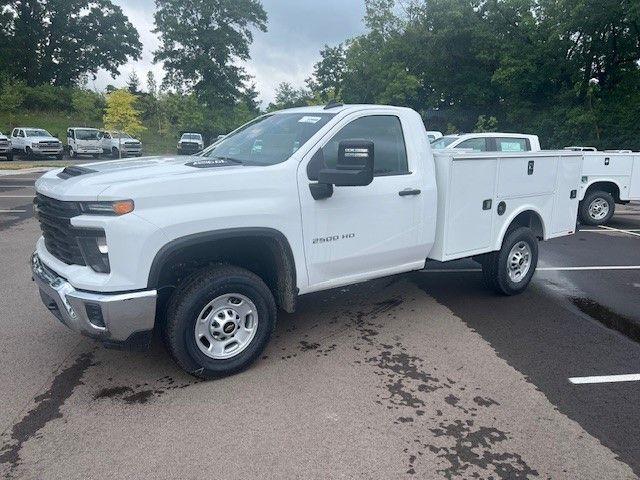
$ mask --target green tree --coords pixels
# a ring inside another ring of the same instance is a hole
[[[65,86],[71,86],[82,76],[88,73],[95,76],[99,68],[105,69],[115,76],[119,73],[118,68],[130,58],[139,59],[142,46],[137,32],[119,7],[108,0],[0,0],[0,42],[0,66],[13,77],[24,81],[31,86],[46,83]]]
[[[127,82],[127,88],[130,93],[134,95],[136,95],[140,93],[140,80],[138,76],[134,70],[132,70],[128,77]]]
[[[163,63],[166,74],[164,82],[180,90],[194,91],[204,104],[212,108],[233,106],[242,97],[248,77],[245,70],[237,62],[249,59],[249,46],[253,39],[253,30],[266,31],[267,16],[259,0],[192,0],[188,2],[181,0],[156,0],[155,31],[160,37],[160,46],[154,53],[154,61]]]
[[[124,132],[130,135],[135,136],[146,130],[140,119],[140,113],[135,107],[137,98],[125,89],[119,89],[107,95],[106,102],[106,109],[103,120],[106,129]]]
[[[497,118],[494,116],[487,117],[484,115],[480,115],[478,118],[473,131],[481,133],[484,132],[496,132],[498,124]]]
[[[336,100],[340,99],[344,72],[346,66],[344,46],[340,44],[334,47],[326,45],[320,52],[321,60],[314,65],[313,73],[311,78],[307,80],[307,84],[313,95],[322,101],[327,101],[332,99]]]
[[[84,89],[74,89],[71,102],[73,110],[76,112],[83,126],[87,126],[98,119],[100,110],[98,104],[100,100],[98,94]]]
[[[10,126],[13,127],[14,118],[15,114],[21,106],[24,100],[24,92],[25,86],[23,82],[10,81],[6,81],[2,86],[0,97],[2,99],[0,102],[0,110],[8,113]]]
[[[311,92],[304,88],[296,89],[290,83],[282,82],[277,86],[274,100],[267,108],[268,111],[272,111],[303,106],[308,105],[312,98]]]

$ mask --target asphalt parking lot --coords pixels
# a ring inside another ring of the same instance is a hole
[[[83,479],[88,478],[376,478],[610,479],[637,478],[640,473],[640,382],[571,383],[570,378],[640,373],[640,300],[640,204],[621,207],[608,228],[585,228],[576,235],[541,244],[540,267],[529,290],[516,298],[497,297],[485,289],[477,264],[467,261],[428,265],[428,270],[302,297],[298,313],[281,315],[276,334],[261,360],[245,373],[213,382],[198,382],[173,366],[158,341],[148,353],[106,350],[64,328],[42,307],[26,261],[40,232],[31,210],[35,174],[0,177],[0,365],[0,443],[0,473],[9,478]]]

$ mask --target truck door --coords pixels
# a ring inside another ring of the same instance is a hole
[[[350,115],[335,126],[301,162],[298,173],[305,252],[310,288],[325,288],[418,268],[424,263],[426,256],[423,234],[423,202],[426,197],[421,191],[423,168],[417,164],[420,158],[408,153],[402,121],[398,116],[387,114],[375,115],[370,112]],[[317,180],[317,172],[324,167],[336,167],[339,141],[356,139],[373,141],[374,145],[374,180],[370,185],[355,187],[335,187],[331,197],[315,201],[310,193],[309,184]]]

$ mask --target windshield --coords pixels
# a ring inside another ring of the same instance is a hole
[[[125,133],[119,132],[112,132],[112,134],[111,134],[113,138],[132,138],[131,136]]]
[[[445,136],[436,140],[431,143],[431,147],[434,149],[443,149],[447,147],[452,143],[460,137],[454,136]]]
[[[98,130],[88,129],[81,129],[83,130],[77,129],[79,130],[75,130],[76,138],[78,140],[98,140],[99,138],[99,132]]]
[[[247,124],[234,133],[226,137],[203,152],[201,156],[209,158],[221,158],[249,165],[273,165],[285,161],[336,114],[326,113],[282,113],[262,116]]]
[[[53,137],[50,133],[45,130],[41,129],[25,129],[26,136],[29,137]]]
[[[194,140],[199,141],[203,138],[202,137],[200,134],[192,134],[187,133],[183,134],[181,139],[184,140]]]

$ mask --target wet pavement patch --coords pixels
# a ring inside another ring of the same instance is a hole
[[[42,394],[34,398],[36,406],[32,409],[17,423],[12,427],[10,440],[4,444],[0,453],[0,464],[8,464],[11,473],[20,463],[20,451],[25,443],[52,420],[62,418],[61,407],[72,394],[75,388],[82,383],[81,379],[85,372],[93,363],[93,352],[88,352],[79,356],[74,363],[59,372],[55,377],[49,389]]]
[[[631,319],[617,313],[589,298],[577,297],[571,297],[570,299],[573,304],[584,313],[606,326],[621,333],[627,337],[637,342],[640,342],[640,324]]]
[[[94,394],[93,398],[98,401],[107,399],[116,400],[121,400],[128,404],[145,404],[155,397],[159,397],[168,391],[177,389],[181,389],[201,382],[201,380],[193,379],[193,381],[177,382],[170,376],[166,376],[157,380],[152,387],[149,383],[139,384],[132,386],[118,386],[104,387]]]

